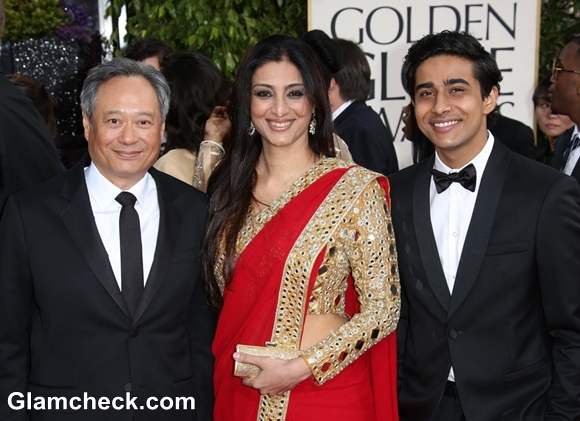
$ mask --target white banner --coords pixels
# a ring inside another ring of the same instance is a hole
[[[540,0],[493,0],[473,2],[462,0],[434,1],[430,0],[309,0],[309,29],[321,29],[331,37],[349,39],[360,45],[367,55],[372,72],[373,86],[368,104],[379,113],[394,136],[400,168],[411,165],[411,143],[403,139],[401,116],[401,110],[409,101],[401,83],[401,66],[409,46],[426,34],[449,30],[467,31],[479,40],[482,44],[495,58],[502,73],[501,94],[498,101],[502,114],[517,119],[532,127],[534,126],[532,96],[537,78],[538,57]]]

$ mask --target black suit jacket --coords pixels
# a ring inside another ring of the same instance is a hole
[[[399,168],[392,137],[378,115],[362,101],[355,101],[346,108],[334,121],[335,132],[345,141],[348,146],[354,161],[358,164],[373,171],[386,175],[396,172]]]
[[[50,141],[47,128],[30,100],[15,87],[11,83],[4,75],[0,73],[0,213],[9,194],[23,188],[34,185],[55,175],[63,170],[55,147]]]
[[[441,264],[430,220],[430,188],[433,157],[391,176],[392,212],[397,244],[402,291],[402,310],[399,328],[399,351],[400,411],[402,420],[430,420],[441,399],[451,364],[454,370],[458,392],[467,419],[471,421],[580,420],[580,215],[580,191],[573,180],[548,167],[513,153],[496,141],[483,177],[458,268],[453,293],[449,292]]]
[[[29,190],[21,192],[8,199],[0,227],[0,420],[69,420],[64,412],[15,412],[7,408],[6,396],[13,391],[30,391],[36,396],[81,396],[85,392],[92,396],[124,396],[127,391],[138,397],[191,396],[196,397],[196,411],[154,412],[99,411],[79,414],[72,419],[108,420],[210,420],[212,409],[212,358],[210,348],[214,326],[214,318],[207,306],[200,276],[200,252],[207,210],[205,195],[173,178],[151,169],[157,188],[160,211],[159,233],[154,259],[141,301],[133,320],[129,315],[98,232],[91,209],[82,165]]]
[[[566,163],[563,162],[563,157],[565,149],[569,146],[574,129],[574,125],[573,127],[563,133],[557,138],[555,142],[554,161],[554,166],[559,169]],[[574,177],[580,184],[580,160],[579,160],[573,170],[570,176]]]

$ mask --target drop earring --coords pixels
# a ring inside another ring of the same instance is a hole
[[[312,136],[313,135],[316,133],[316,124],[315,111],[313,111],[311,120],[309,126],[309,132]]]
[[[249,136],[253,136],[255,134],[256,130],[254,124],[253,126],[253,122],[250,121],[250,125],[248,129],[248,134]]]

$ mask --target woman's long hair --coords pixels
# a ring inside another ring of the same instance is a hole
[[[225,248],[225,261],[223,275],[227,285],[233,269],[236,243],[240,230],[243,225],[251,203],[252,192],[256,182],[255,168],[262,149],[261,137],[257,132],[251,136],[248,132],[251,121],[250,111],[252,79],[256,69],[269,62],[290,61],[300,72],[304,83],[306,96],[312,105],[316,116],[316,131],[314,135],[309,134],[309,146],[314,153],[324,156],[334,156],[331,114],[322,71],[314,52],[302,41],[292,37],[281,35],[275,35],[264,39],[248,51],[238,67],[231,104],[232,129],[230,141],[224,143],[226,153],[224,159],[213,173],[208,186],[210,197],[210,212],[204,250],[204,266],[206,282],[211,304],[219,308],[221,304],[221,295],[214,274],[218,254]]]
[[[228,97],[227,86],[225,79],[222,73],[212,61],[201,53],[193,52],[180,52],[170,56],[163,62],[162,71],[171,87],[171,95],[169,111],[166,120],[167,150],[182,148],[197,153],[204,134],[204,125],[216,105],[225,105]]]

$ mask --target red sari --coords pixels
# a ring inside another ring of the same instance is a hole
[[[299,236],[348,168],[339,168],[326,173],[302,191],[282,208],[247,245],[239,256],[230,282],[224,292],[224,304],[221,312],[213,345],[215,359],[214,382],[215,398],[214,421],[255,421],[260,414],[263,419],[275,419],[283,421],[334,420],[365,421],[398,421],[396,386],[396,341],[394,332],[374,346],[335,377],[322,385],[316,385],[312,379],[306,380],[282,397],[261,396],[257,390],[243,385],[241,379],[233,376],[233,354],[237,344],[260,345],[272,340],[276,321],[275,316],[281,294],[281,280],[288,257]],[[326,250],[322,248],[313,262],[302,302],[295,305],[302,305],[302,315],[306,314],[307,300]],[[356,294],[351,282],[346,297],[347,310],[351,314],[357,311]],[[282,409],[273,416],[263,409],[277,405]],[[388,198],[388,184],[385,178],[379,180]],[[299,340],[294,346],[299,348]]]

